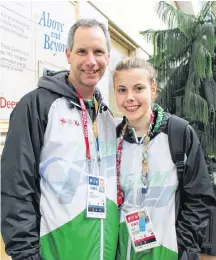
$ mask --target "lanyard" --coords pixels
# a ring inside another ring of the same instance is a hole
[[[81,107],[82,115],[82,121],[84,132],[84,136],[86,148],[86,155],[88,166],[89,173],[91,173],[91,159],[90,148],[88,131],[87,112],[86,105],[85,107],[84,101],[79,93],[80,92],[77,92]],[[98,128],[96,118],[93,123],[93,130],[96,142],[97,150],[98,163],[100,163],[99,143],[98,132]],[[95,107],[96,117],[97,115],[99,106],[97,101],[95,97],[94,98]]]
[[[126,122],[122,130],[122,133],[120,137],[120,140],[117,151],[117,158],[116,162],[117,174],[117,203],[120,207],[123,204],[124,196],[123,190],[120,183],[120,167],[122,154],[123,144],[123,139],[125,131],[128,125],[128,122]]]
[[[95,117],[95,119],[93,123],[93,130],[96,142],[97,149],[98,161],[100,164],[100,158],[99,143],[98,131],[98,127],[97,122]],[[96,118],[97,117],[99,106],[99,105],[95,97],[94,98],[94,102],[95,106]]]
[[[142,172],[141,179],[144,185],[144,186],[142,189],[142,194],[143,194],[147,193],[147,185],[148,165],[148,151],[150,139],[150,135],[154,122],[154,111],[151,115],[150,122],[149,130],[148,130],[147,134],[144,139],[144,151],[142,154]],[[128,125],[128,121],[127,120],[125,124],[123,127],[119,142],[118,148],[117,151],[116,167],[117,169],[117,200],[118,206],[121,206],[123,204],[124,200],[124,193],[120,183],[120,169],[121,161],[123,146],[123,141],[125,132]]]

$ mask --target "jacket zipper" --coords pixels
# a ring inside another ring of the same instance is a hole
[[[131,247],[131,243],[130,236],[128,236],[128,242],[127,249],[127,253],[126,260],[130,260],[130,255]]]
[[[102,218],[100,221],[100,234],[101,232],[100,237],[100,260],[103,260],[104,258],[104,221]],[[96,120],[98,120],[99,114],[99,110],[102,102],[101,102],[98,109],[98,115],[97,113],[95,121]],[[97,148],[95,140],[94,141],[94,145],[95,143],[94,147],[96,152],[96,157],[97,155]],[[88,118],[91,123],[92,127],[93,127],[91,118],[90,117],[88,113]],[[100,171],[99,167],[100,167],[98,164],[98,174],[100,173],[99,170]],[[93,135],[94,137],[94,132]]]
[[[134,211],[136,207],[137,191],[137,175],[135,175],[135,178],[133,188],[133,209]],[[131,243],[130,235],[128,235],[128,239],[127,252],[126,260],[130,260],[130,256],[132,241]],[[139,143],[138,138],[134,128],[132,128],[132,129],[134,136],[135,139],[137,144],[139,145],[141,144],[145,136],[145,134],[141,139]],[[142,148],[140,146],[138,147]]]
[[[105,220],[101,219],[101,234],[100,249],[100,260],[103,260],[104,258],[104,221]]]
[[[104,221],[105,220],[101,219],[100,224],[101,231],[100,244],[100,260],[103,260],[104,258]],[[98,108],[98,112],[96,116],[96,119],[94,120],[98,120],[100,108],[102,103],[101,101],[100,104]],[[95,142],[96,155],[97,157],[97,149],[96,144]],[[100,171],[99,167],[101,166],[99,165],[98,164],[98,173],[100,173],[99,171]],[[99,131],[98,134],[99,136]]]
[[[103,260],[104,256],[104,221],[105,220],[101,219],[100,224],[100,230],[101,234],[100,239],[100,260]],[[98,120],[100,108],[101,108],[103,98],[100,103],[98,108],[98,112],[96,116],[96,120]],[[75,103],[71,100],[70,102],[74,104],[75,106],[80,107],[81,107],[81,106]],[[91,118],[90,117],[88,113],[89,122],[90,120],[92,127],[93,127]],[[95,143],[96,155],[97,153],[97,148]],[[98,174],[99,172],[99,168],[98,169]],[[99,167],[99,165],[97,166]],[[94,136],[94,133],[93,134]]]

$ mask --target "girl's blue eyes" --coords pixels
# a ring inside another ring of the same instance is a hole
[[[140,92],[145,88],[143,87],[136,87],[135,90],[136,92]],[[118,92],[123,93],[127,91],[127,89],[123,88],[118,88]]]
[[[145,88],[141,87],[137,87],[136,90],[139,91],[143,90]]]
[[[122,93],[126,91],[126,89],[120,89],[119,87],[118,92]]]

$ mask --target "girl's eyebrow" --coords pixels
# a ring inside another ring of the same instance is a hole
[[[137,83],[139,84],[134,85],[134,87],[141,86],[145,86],[145,85],[141,83]]]
[[[122,87],[127,88],[123,85],[119,85],[116,87]]]
[[[146,88],[146,85],[144,84],[139,83],[139,84],[134,85],[134,88],[139,87]]]

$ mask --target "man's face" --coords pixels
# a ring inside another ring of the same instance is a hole
[[[100,179],[100,185],[103,189],[104,185],[104,180],[102,179]]]
[[[70,65],[70,79],[76,88],[83,87],[88,87],[92,88],[95,87],[104,74],[104,73],[109,62],[109,55],[107,47],[106,40],[103,30],[100,27],[97,26],[93,27],[79,27],[76,31],[74,37],[74,44],[71,52],[68,48],[66,51],[67,60]]]

